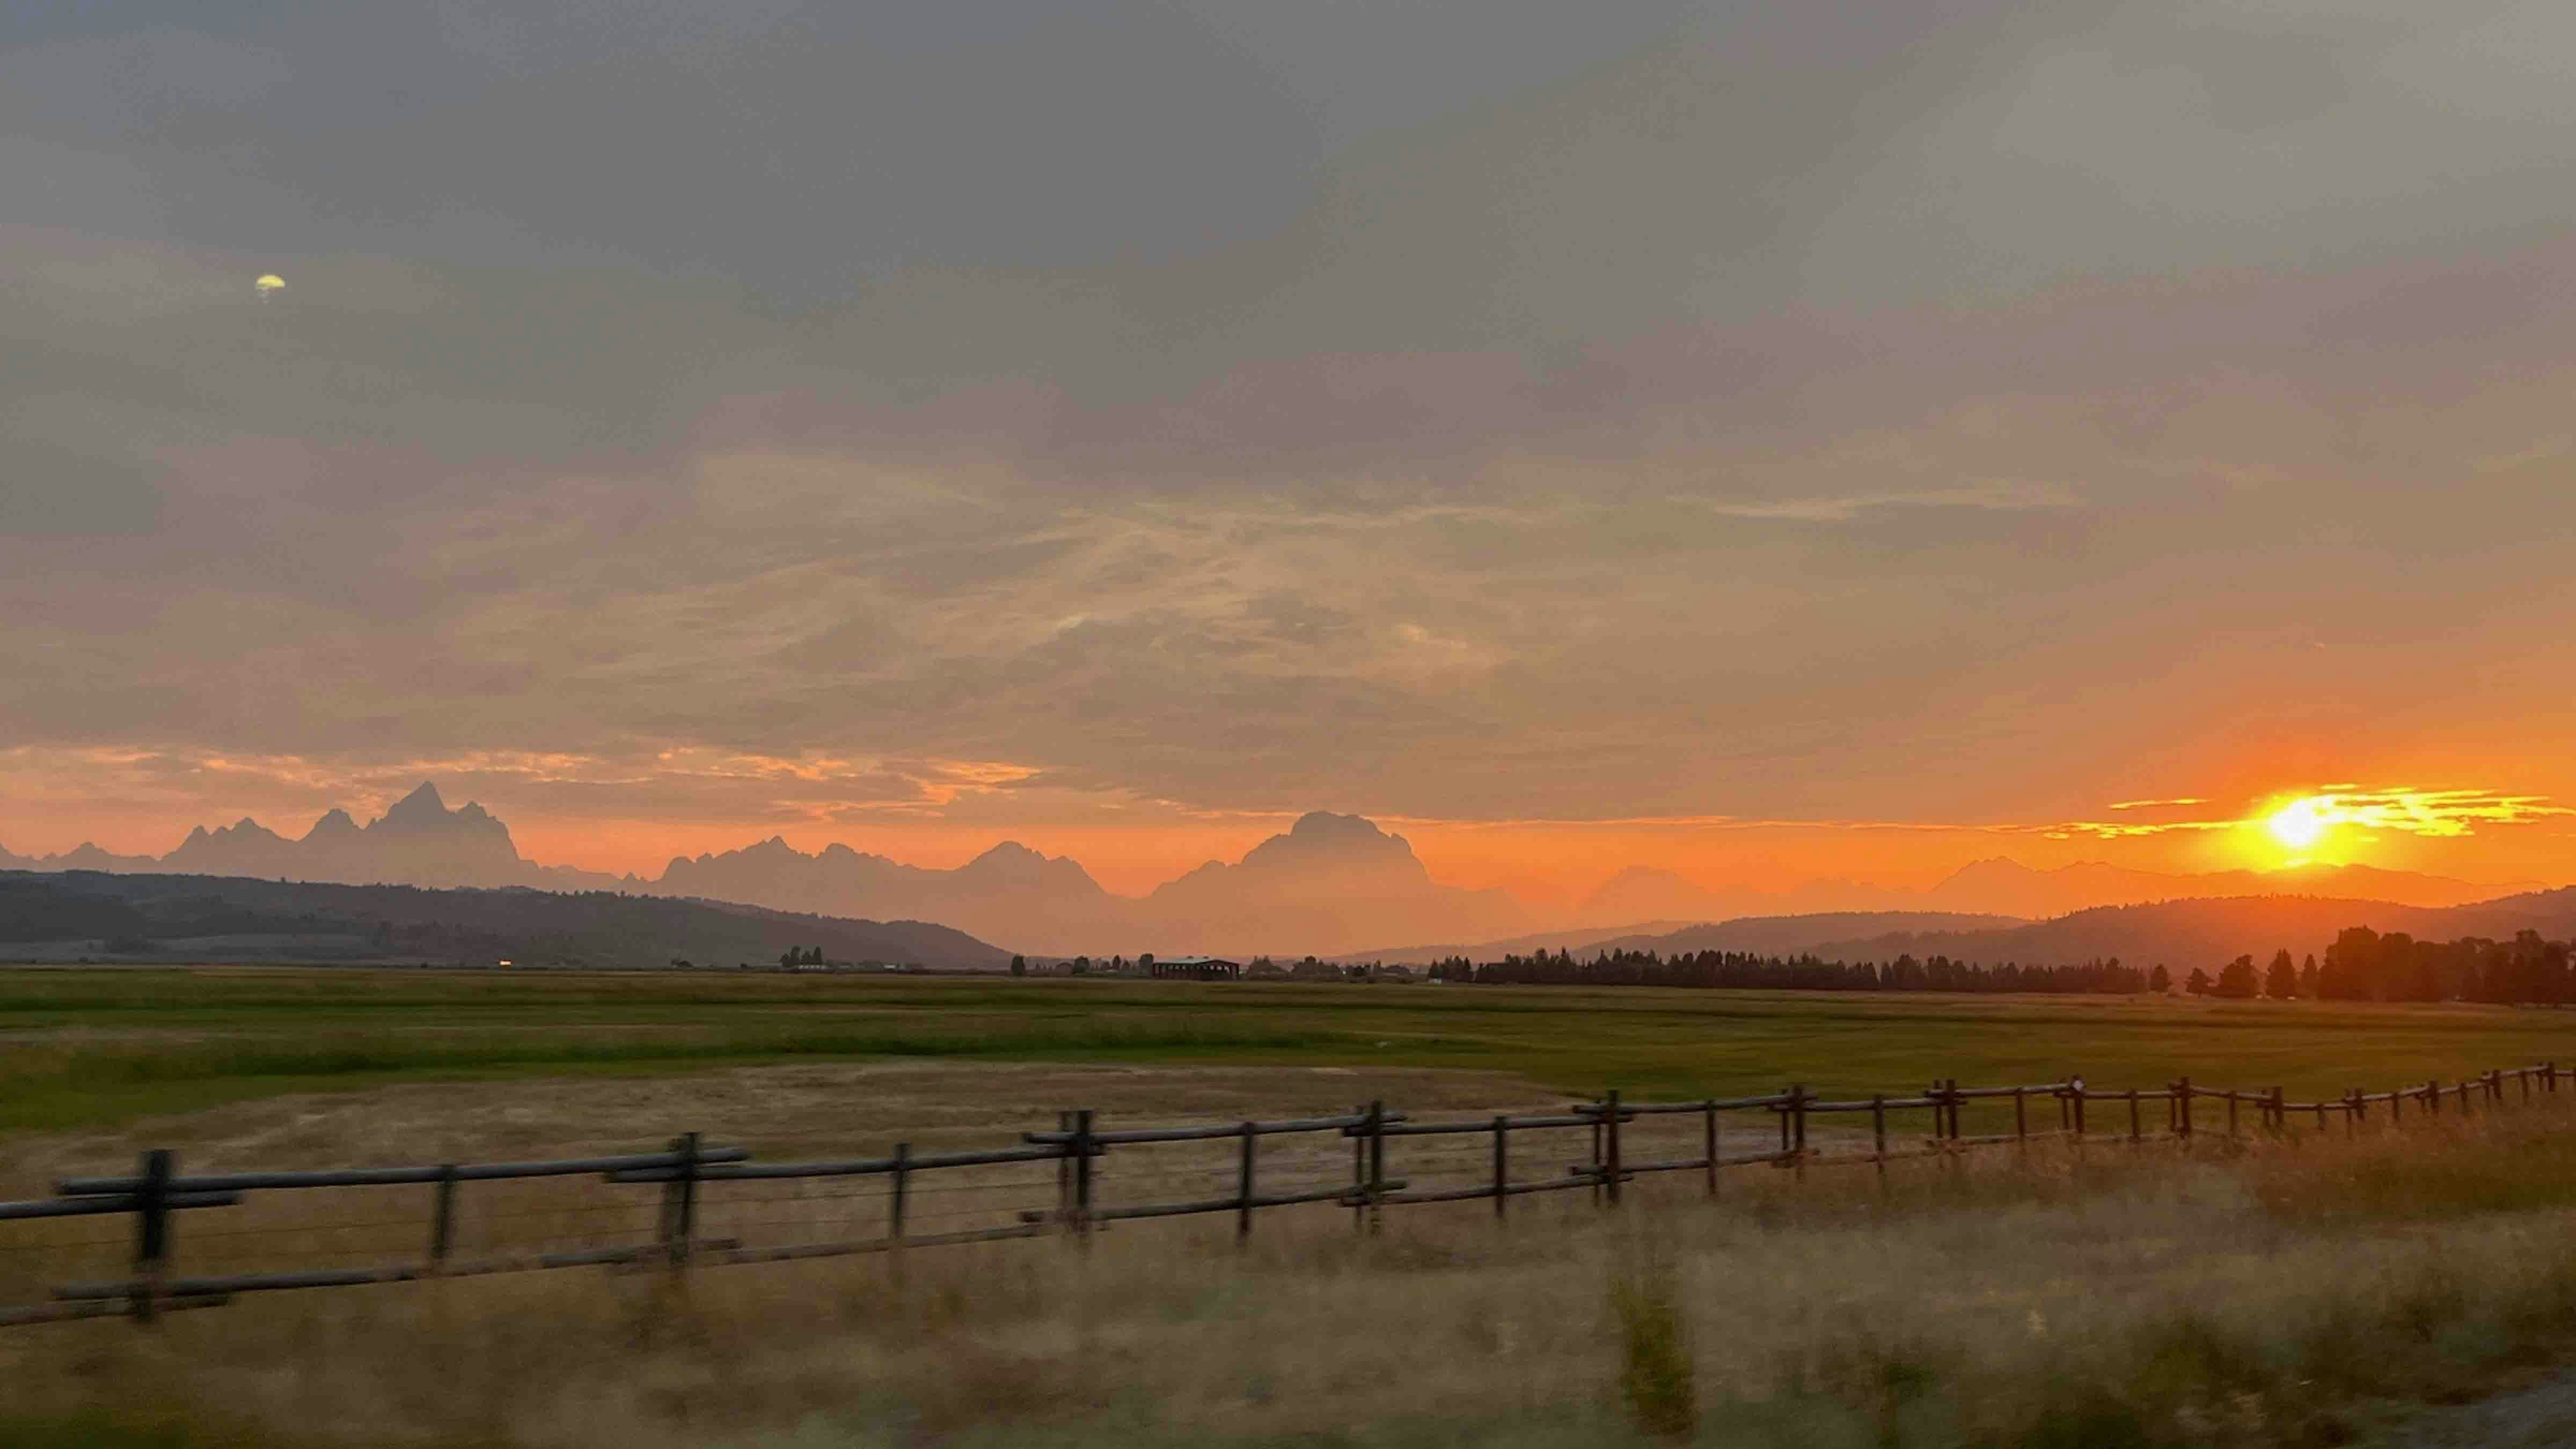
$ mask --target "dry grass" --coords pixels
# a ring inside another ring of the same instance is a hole
[[[2244,1153],[2154,1151],[1906,1165],[1882,1195],[1866,1170],[1734,1173],[1717,1205],[1666,1179],[1611,1216],[1571,1193],[1521,1202],[1501,1229],[1483,1204],[1394,1210],[1373,1239],[1332,1208],[1274,1211],[1240,1252],[1217,1220],[1128,1224],[1103,1234],[1089,1253],[1038,1241],[690,1275],[556,1273],[408,1287],[291,1294],[175,1317],[149,1333],[108,1322],[0,1334],[0,1367],[24,1443],[521,1446],[1195,1445],[1640,1444],[1637,1340],[1645,1323],[1648,1402],[1697,1405],[1696,1443],[1735,1445],[1993,1445],[2334,1444],[2365,1432],[2384,1402],[2452,1401],[2515,1380],[2576,1335],[2576,1167],[2555,1105],[2384,1137],[2303,1137]],[[1669,1412],[1644,1427],[1672,1435],[1688,1425]]]

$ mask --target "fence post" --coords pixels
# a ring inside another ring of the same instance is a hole
[[[2425,1089],[2428,1111],[2430,1115],[2438,1116],[2440,1112],[2440,1092],[2438,1079],[2430,1079]]]
[[[2177,1134],[2186,1141],[2192,1136],[2193,1128],[2191,1111],[2192,1091],[2190,1080],[2187,1075],[2178,1080],[2174,1088],[2175,1095],[2174,1104],[2177,1116]]]
[[[2018,1155],[2026,1155],[2028,1134],[2026,1111],[2025,1089],[2017,1085],[2013,1091],[2016,1149]]]
[[[1806,1104],[1810,1096],[1801,1084],[1792,1084],[1790,1108],[1794,1125],[1793,1156],[1793,1169],[1801,1181],[1806,1169],[1807,1135]]]
[[[1622,1137],[1620,1126],[1620,1093],[1618,1089],[1609,1089],[1606,1095],[1604,1116],[1606,1135],[1606,1185],[1608,1206],[1619,1207],[1622,1199]]]
[[[699,1165],[700,1133],[688,1132],[673,1139],[670,1150],[676,1157],[675,1176],[665,1189],[664,1238],[666,1265],[675,1271],[685,1266],[694,1236]]]
[[[2225,1094],[2227,1113],[2227,1135],[2232,1142],[2239,1137],[2239,1103],[2237,1091],[2230,1089]]]
[[[1256,1152],[1256,1123],[1247,1119],[1239,1125],[1241,1136],[1238,1167],[1238,1216],[1236,1237],[1239,1243],[1247,1241],[1251,1232],[1254,1207]]]
[[[166,1266],[169,1250],[169,1182],[175,1174],[175,1154],[169,1149],[150,1149],[142,1154],[139,1173],[142,1182],[136,1195],[137,1231],[134,1263],[136,1286],[131,1298],[131,1315],[136,1323],[150,1323],[156,1320],[156,1297]]]
[[[1884,1189],[1887,1177],[1885,1100],[1884,1094],[1874,1094],[1871,1100],[1875,1166],[1879,1185]]]
[[[2284,1098],[2284,1089],[2276,1085],[2270,1092],[2269,1110],[2275,1134],[2286,1134],[2286,1108]]]
[[[432,1230],[429,1251],[430,1266],[435,1271],[443,1266],[451,1251],[458,1167],[453,1162],[441,1165],[434,1195]]]
[[[909,1141],[895,1144],[890,1203],[889,1235],[898,1250],[898,1259],[907,1234],[908,1196],[911,1151]]]
[[[1093,1109],[1077,1109],[1074,1113],[1074,1146],[1076,1153],[1073,1164],[1074,1208],[1075,1229],[1080,1246],[1087,1252],[1093,1230],[1092,1213],[1094,1202],[1094,1154],[1093,1129],[1095,1114]]]
[[[1715,1099],[1704,1099],[1703,1111],[1705,1175],[1706,1195],[1713,1199],[1718,1195],[1719,1175],[1719,1122]]]
[[[1068,1136],[1066,1148],[1057,1159],[1058,1195],[1057,1220],[1069,1230],[1073,1205],[1072,1166],[1073,1159]],[[1073,1112],[1061,1108],[1058,1113],[1057,1132],[1070,1135],[1073,1128]]]
[[[1372,1099],[1368,1109],[1368,1182],[1366,1220],[1367,1230],[1373,1237],[1382,1231],[1382,1200],[1384,1193],[1384,1112],[1382,1100]]]
[[[1494,1118],[1493,1182],[1494,1212],[1498,1224],[1505,1220],[1507,1213],[1508,1191],[1508,1140],[1509,1120],[1507,1115],[1499,1114]]]

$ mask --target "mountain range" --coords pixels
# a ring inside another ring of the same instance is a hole
[[[1455,888],[1434,882],[1405,839],[1356,816],[1311,812],[1232,863],[1210,860],[1140,899],[1108,893],[1078,862],[1006,840],[953,870],[915,866],[837,844],[809,854],[776,837],[733,851],[672,858],[658,877],[619,876],[537,864],[521,857],[505,824],[474,802],[451,810],[433,783],[425,783],[362,828],[345,810],[330,810],[301,838],[285,837],[248,818],[214,830],[199,827],[166,856],[117,856],[88,844],[60,855],[31,858],[0,851],[0,869],[197,874],[331,883],[606,891],[720,901],[839,917],[937,922],[1029,954],[1330,952],[1384,939],[1480,939],[1532,925],[1528,910],[1506,892]]]
[[[674,858],[653,878],[539,865],[520,856],[506,824],[474,802],[452,809],[427,782],[362,827],[346,810],[329,810],[301,837],[287,838],[248,818],[217,829],[197,828],[167,856],[117,856],[89,844],[59,855],[27,859],[0,850],[0,869],[199,874],[329,883],[594,891],[700,899],[836,917],[938,922],[1010,950],[1034,954],[1267,953],[1407,961],[1693,941],[1686,949],[1793,951],[1860,945],[1879,955],[1882,939],[1974,936],[1978,953],[2027,922],[2146,902],[2294,895],[2434,911],[2515,893],[2515,889],[2360,866],[2308,866],[2280,872],[2156,873],[2090,861],[2042,871],[2003,858],[1976,861],[1923,891],[1830,880],[1775,893],[1713,891],[1667,870],[1635,865],[1616,873],[1573,914],[1587,926],[1560,930],[1504,891],[1463,889],[1436,882],[1405,839],[1358,816],[1311,812],[1233,862],[1209,861],[1137,898],[1106,891],[1078,861],[1005,840],[955,869],[923,868],[835,843],[810,854],[776,836],[736,850]],[[2035,948],[2008,959],[2049,959]]]

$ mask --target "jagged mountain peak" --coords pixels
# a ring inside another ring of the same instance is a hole
[[[335,807],[320,816],[304,838],[305,843],[327,842],[359,834],[361,829],[347,810]]]
[[[1317,811],[1300,816],[1288,832],[1269,837],[1244,855],[1240,868],[1260,870],[1364,867],[1400,871],[1408,875],[1424,875],[1424,870],[1404,836],[1384,831],[1365,817]]]

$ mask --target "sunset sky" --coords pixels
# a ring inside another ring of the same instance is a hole
[[[1401,829],[1441,880],[1568,900],[1628,863],[1774,887],[1821,876],[1922,884],[1981,856],[2193,870],[2346,859],[2499,882],[2576,882],[2576,9],[2560,0],[2155,0],[2151,3],[1196,0],[315,5],[114,1],[13,11],[0,68],[0,847],[166,852],[193,825],[251,816],[293,834],[334,804],[369,813],[426,778],[503,816],[531,858],[621,871],[775,834],[947,866],[1015,837],[1132,892],[1327,808]],[[2312,845],[2259,822],[2326,794]]]

